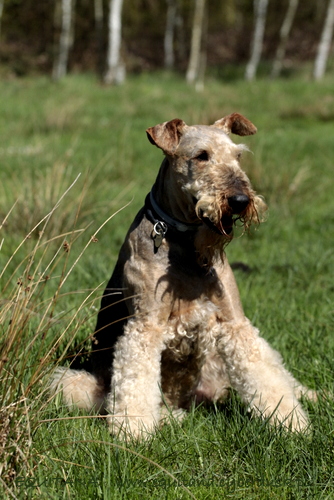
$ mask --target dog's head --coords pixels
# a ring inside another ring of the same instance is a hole
[[[185,222],[194,222],[199,219],[214,232],[224,236],[227,240],[232,238],[234,222],[239,219],[246,229],[253,222],[259,222],[266,206],[261,197],[257,196],[253,190],[247,176],[240,166],[240,158],[243,151],[247,150],[247,146],[234,144],[228,135],[232,133],[242,136],[255,134],[257,129],[249,120],[237,113],[233,113],[217,121],[212,126],[188,126],[184,121],[177,119],[147,129],[147,136],[151,143],[163,150],[168,162],[168,166],[164,171],[164,177],[168,177],[168,196],[177,198],[178,214],[182,213]]]

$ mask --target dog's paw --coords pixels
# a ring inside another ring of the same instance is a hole
[[[172,423],[170,422],[176,421],[177,423],[181,423],[187,413],[185,410],[178,408],[174,409],[164,405],[164,406],[161,407],[159,424],[161,428],[164,424]]]
[[[293,432],[308,432],[310,428],[310,425],[308,417],[299,403],[295,407],[291,407],[291,405],[284,404],[281,402],[277,409],[269,416],[269,422],[276,427],[281,426],[287,430]]]
[[[123,415],[112,414],[107,416],[107,421],[109,428],[111,434],[117,437],[122,440],[128,440],[132,439],[139,440],[146,440],[152,437],[156,430],[157,425],[153,418],[149,416],[143,416],[139,417],[135,416]]]
[[[292,432],[308,432],[310,429],[310,425],[309,420],[304,411],[296,408],[293,412],[279,420],[283,420],[281,422],[286,429]]]
[[[261,417],[275,427],[282,427],[291,432],[307,432],[310,428],[309,420],[300,403],[295,398],[283,397],[277,402],[276,398],[270,402],[268,399],[264,402],[260,397],[257,401],[253,401],[249,409],[252,413]]]
[[[313,402],[317,402],[318,398],[318,395],[316,391],[299,384],[299,385],[296,386],[294,391],[297,398],[300,399],[304,397],[305,398]]]

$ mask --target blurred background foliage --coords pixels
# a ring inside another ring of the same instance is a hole
[[[0,58],[0,74],[21,76],[33,73],[50,73],[52,69],[61,31],[61,18],[62,0],[44,0],[40,3],[33,0],[1,0],[3,7],[1,19]],[[246,63],[249,57],[254,27],[254,3],[250,0],[209,0],[206,4],[205,27],[204,41],[207,67],[228,77],[231,64]],[[164,67],[164,40],[168,5],[168,1],[142,0],[124,0],[122,12],[122,55],[128,72],[140,72]],[[69,71],[97,71],[103,74],[108,46],[108,18],[110,6],[110,0],[76,0],[72,5],[73,14],[71,44],[68,65]],[[299,2],[287,44],[283,71],[287,74],[299,68],[301,64],[314,60],[327,12],[328,2],[324,0],[306,0]],[[178,21],[175,30],[174,48],[175,52],[175,69],[182,72],[186,69],[189,57],[195,0],[178,0]],[[279,41],[281,27],[289,4],[289,0],[270,0],[268,4],[261,61],[268,65],[274,57]],[[102,17],[99,23],[97,17],[97,2],[102,6]]]

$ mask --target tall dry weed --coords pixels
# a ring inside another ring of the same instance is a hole
[[[11,485],[17,476],[28,477],[33,471],[33,434],[38,425],[39,420],[49,401],[47,386],[50,372],[57,362],[63,361],[76,335],[95,313],[94,304],[98,301],[101,290],[98,285],[95,289],[82,291],[69,288],[71,274],[89,246],[97,242],[96,234],[117,212],[113,213],[99,228],[89,233],[89,227],[77,228],[77,222],[82,196],[77,199],[77,212],[72,216],[73,228],[59,234],[55,234],[55,228],[60,227],[52,221],[59,214],[68,194],[78,179],[59,197],[50,211],[35,224],[17,247],[0,272],[0,278],[2,285],[0,300],[0,469],[1,481],[5,490],[11,491]],[[68,299],[72,294],[80,294],[84,298],[72,300],[72,310],[65,310],[63,304],[70,303]],[[10,219],[17,207],[15,205],[5,221]],[[30,237],[37,233],[36,240]]]

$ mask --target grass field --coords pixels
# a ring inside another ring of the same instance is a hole
[[[129,78],[123,87],[105,88],[90,76],[70,76],[56,85],[44,77],[0,82],[0,222],[0,273],[1,283],[0,310],[1,345],[0,360],[0,490],[4,498],[157,499],[191,498],[276,499],[334,499],[334,407],[332,398],[334,374],[334,248],[334,197],[333,193],[334,123],[333,78],[320,83],[297,80],[247,82],[208,80],[203,92],[196,92],[175,75],[149,74]],[[250,272],[235,271],[246,314],[284,358],[289,369],[303,383],[320,391],[319,403],[305,402],[313,428],[308,435],[291,435],[250,416],[235,394],[224,407],[208,409],[201,407],[193,410],[180,426],[176,423],[164,427],[146,443],[122,443],[111,437],[103,420],[65,409],[59,397],[51,401],[45,389],[50,370],[58,363],[65,364],[80,343],[89,348],[88,336],[93,330],[100,297],[127,229],[155,178],[163,155],[146,140],[145,128],[179,116],[188,123],[210,123],[235,110],[245,115],[258,126],[258,134],[243,140],[253,153],[244,154],[243,165],[257,191],[264,196],[269,206],[269,219],[251,234],[235,239],[226,250],[231,262],[240,261],[250,267]]]

